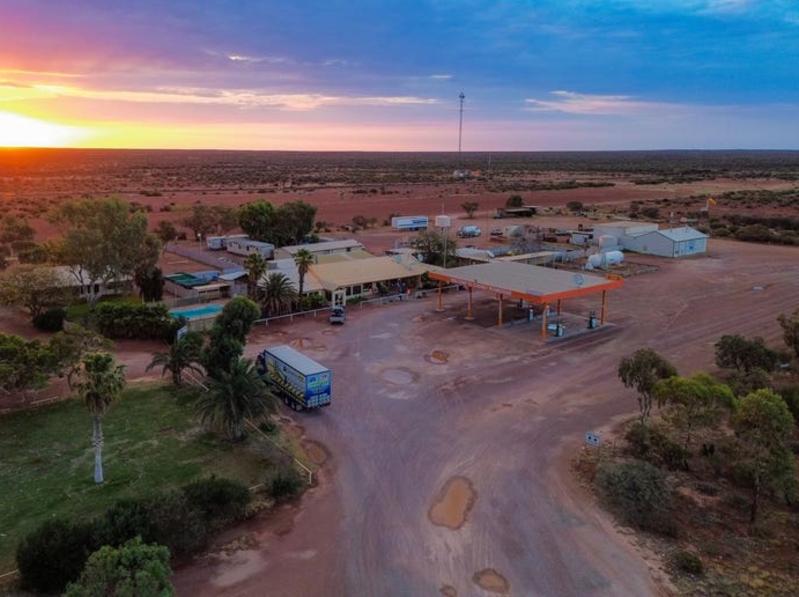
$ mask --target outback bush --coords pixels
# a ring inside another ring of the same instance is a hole
[[[190,503],[182,491],[170,491],[147,499],[147,506],[154,531],[151,537],[141,538],[149,543],[155,543],[166,546],[174,556],[182,556],[191,554],[203,548],[208,542],[210,531],[201,511]]]
[[[646,426],[636,421],[627,431],[625,435],[631,454],[637,458],[656,465],[662,465],[672,469],[686,469],[689,452],[678,443],[674,441],[658,426]]]
[[[201,512],[209,527],[218,528],[234,521],[242,519],[251,500],[251,495],[248,488],[243,484],[236,481],[214,477],[198,480],[183,487],[183,492],[189,504]]]
[[[303,481],[298,473],[293,466],[287,464],[279,467],[267,477],[265,485],[270,496],[274,499],[278,501],[291,498],[297,495],[302,487]]]
[[[782,388],[778,393],[781,395],[793,417],[797,425],[799,425],[799,386],[795,385]]]
[[[173,337],[176,331],[182,324],[179,320],[171,317],[166,306],[161,304],[144,304],[128,302],[108,302],[98,304],[94,311],[94,318],[99,332],[108,338],[117,339],[155,339],[167,341]]]
[[[59,307],[46,310],[33,318],[33,323],[36,328],[42,331],[49,332],[55,332],[62,331],[64,322],[66,318],[66,309]]]
[[[93,523],[75,523],[61,519],[56,519],[45,522],[23,539],[17,548],[16,559],[23,588],[40,593],[54,593],[62,591],[68,583],[74,581],[79,577],[87,559],[99,546],[97,532],[97,526]]]
[[[673,535],[676,528],[671,518],[672,502],[672,492],[665,475],[660,469],[646,462],[634,461],[621,463],[605,464],[600,467],[597,474],[597,485],[603,497],[622,520],[632,526],[662,534]]]
[[[674,569],[688,574],[697,575],[703,574],[704,568],[702,561],[699,556],[694,553],[687,550],[679,549],[672,553],[670,557],[670,564]]]

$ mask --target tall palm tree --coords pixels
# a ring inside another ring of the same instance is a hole
[[[103,439],[102,418],[113,401],[119,396],[125,385],[124,366],[117,364],[113,356],[107,353],[98,352],[85,355],[82,360],[82,367],[79,373],[79,379],[76,384],[77,393],[83,400],[92,416],[93,424],[93,432],[92,441],[95,456],[94,477],[95,483],[99,484],[104,482],[102,458]]]
[[[248,275],[248,297],[255,300],[258,292],[258,283],[261,279],[267,270],[267,262],[260,254],[255,253],[248,255],[244,262],[244,266]]]
[[[306,249],[300,249],[295,253],[294,260],[298,270],[299,280],[299,284],[298,295],[301,300],[304,290],[304,285],[305,277],[311,265],[314,264],[314,257],[312,253]]]
[[[262,303],[269,315],[276,315],[281,313],[284,309],[292,304],[297,295],[288,277],[279,272],[272,272],[267,277],[262,296]]]
[[[183,381],[183,372],[187,370],[203,375],[203,371],[198,365],[201,357],[202,343],[202,336],[196,332],[190,332],[183,337],[173,342],[168,351],[154,354],[153,359],[146,369],[148,371],[153,368],[162,367],[162,375],[170,372],[174,386],[181,386]]]
[[[219,427],[223,429],[231,441],[237,441],[244,438],[244,419],[257,417],[265,412],[274,410],[273,400],[267,392],[266,387],[256,370],[251,360],[240,358],[231,363],[230,371],[220,371],[217,379],[211,379],[209,391],[203,395],[196,404],[203,423]]]

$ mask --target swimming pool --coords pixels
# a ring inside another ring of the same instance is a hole
[[[170,310],[170,315],[176,318],[179,317],[184,317],[189,320],[206,318],[218,315],[222,310],[224,306],[217,304],[210,304],[202,306],[186,309],[176,309]]]

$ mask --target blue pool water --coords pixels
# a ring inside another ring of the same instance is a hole
[[[218,304],[211,304],[203,306],[187,309],[176,309],[170,310],[170,314],[176,318],[181,316],[191,320],[192,319],[202,318],[217,315],[222,311],[223,306]]]

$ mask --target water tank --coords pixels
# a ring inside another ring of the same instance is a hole
[[[435,226],[439,228],[451,228],[451,220],[450,216],[446,215],[437,215],[435,218]]]
[[[606,266],[613,266],[618,265],[622,263],[624,259],[624,254],[621,252],[623,251],[615,250],[604,252],[605,262]]]
[[[593,254],[588,257],[587,264],[587,269],[604,268],[611,266],[618,265],[623,262],[624,256],[621,251],[613,250],[615,251],[609,251],[602,253]]]

